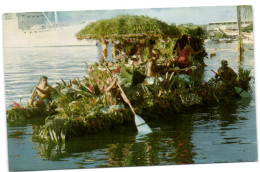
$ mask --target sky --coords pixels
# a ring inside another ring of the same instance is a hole
[[[170,8],[150,8],[136,9],[102,10],[76,11],[58,11],[59,22],[79,22],[93,20],[107,19],[115,17],[119,15],[125,14],[136,15],[145,15],[156,18],[160,20],[164,21],[170,24],[174,23],[179,24],[191,23],[200,25],[207,24],[210,22],[229,21],[237,21],[237,15],[236,6],[212,6],[210,7],[192,7]],[[53,19],[52,13],[49,13],[49,18]]]

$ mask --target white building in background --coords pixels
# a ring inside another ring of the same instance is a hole
[[[7,13],[3,15],[3,19],[4,47],[32,47],[55,46],[77,46],[92,45],[96,45],[96,41],[84,40],[77,40],[76,33],[85,27],[85,26],[91,22],[88,22],[70,25],[63,25],[58,23],[58,17],[56,12],[55,15],[55,23],[51,22],[45,14],[44,12],[30,12],[26,13]]]
[[[238,24],[235,20],[234,22],[212,22],[207,25],[207,30],[208,32],[217,31],[220,29],[224,30],[228,30],[237,31],[238,29]],[[253,24],[253,21],[246,21],[242,23],[242,28],[243,28],[249,25]]]

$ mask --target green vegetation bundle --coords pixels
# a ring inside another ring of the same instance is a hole
[[[12,108],[7,110],[7,121],[23,121],[27,119],[39,116],[45,116],[47,112],[46,109],[35,107],[30,107],[22,106],[18,103],[13,101],[13,103]]]
[[[40,128],[39,135],[40,140],[45,140],[57,143],[79,136],[100,131],[107,131],[118,127],[122,127],[127,124],[134,125],[133,116],[128,107],[122,105],[122,102],[115,105],[111,105],[107,102],[107,98],[104,92],[109,75],[105,69],[98,65],[89,66],[89,76],[82,79],[76,78],[67,82],[63,80],[53,88],[52,110],[57,113],[49,116],[45,120],[45,124]],[[234,90],[227,88],[218,86],[218,80],[214,78],[204,83],[193,79],[191,76],[177,73],[167,74],[162,81],[155,77],[154,84],[148,84],[142,80],[143,72],[136,69],[119,63],[119,66],[111,70],[113,74],[118,76],[126,93],[137,113],[141,115],[146,120],[153,120],[178,115],[186,108],[196,105],[209,105],[229,101],[225,99],[226,95],[235,96]],[[38,108],[25,108],[16,103],[13,108],[8,111],[8,120],[19,120],[22,118],[32,118],[35,114],[40,115],[48,114],[47,111],[38,111]],[[239,74],[239,82],[248,84],[248,80],[250,71],[241,68]],[[140,74],[136,74],[137,70]]]
[[[172,25],[168,25],[168,24],[157,19],[146,16],[140,15],[142,16],[134,15],[120,15],[120,16],[110,19],[99,20],[88,25],[78,33],[77,33],[76,37],[79,39],[98,39],[96,40],[105,39],[114,39],[140,37],[175,37],[181,34],[176,26]]]
[[[165,22],[161,21],[157,19],[146,16],[140,15],[121,15],[111,19],[99,20],[88,25],[79,32],[77,33],[76,37],[79,39],[94,39],[98,40],[102,42],[102,40],[111,41],[114,45],[113,47],[126,52],[127,56],[140,55],[143,60],[150,58],[150,50],[151,52],[150,40],[155,41],[154,48],[158,49],[161,53],[165,61],[167,61],[177,55],[173,49],[175,45],[178,38],[185,34],[191,35],[191,45],[195,51],[200,50],[204,45],[204,39],[206,38],[206,34],[201,27],[190,25],[192,26],[180,26],[170,25]],[[207,56],[206,52],[202,52],[196,59],[202,60]],[[113,49],[114,57],[116,53],[115,49]],[[106,58],[106,53],[103,54],[104,58]]]
[[[238,79],[238,86],[244,90],[249,91],[251,91],[251,87],[249,82],[251,79],[250,75],[249,77],[251,71],[250,70],[246,70],[242,68],[239,68]]]

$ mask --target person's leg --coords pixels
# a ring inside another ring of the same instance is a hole
[[[34,107],[45,107],[45,105],[44,101],[40,100],[36,101],[34,101],[33,104]]]

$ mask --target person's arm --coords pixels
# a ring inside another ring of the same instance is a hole
[[[153,65],[151,61],[148,61],[148,62],[147,66],[148,64],[147,70],[147,74],[145,75],[149,76],[153,76],[152,65]]]
[[[234,70],[230,68],[230,72],[232,77],[231,80],[232,82],[236,80],[237,76],[237,75],[234,71]]]
[[[117,78],[114,78],[111,83],[105,90],[105,92],[110,92],[113,87],[116,83],[117,82]]]
[[[220,71],[221,70],[220,67],[217,71],[216,75],[215,73],[215,78],[217,78],[221,76]]]
[[[196,56],[203,51],[203,48],[202,48],[198,51],[197,52],[193,50],[193,49],[189,44],[188,46],[188,50],[195,56]]]
[[[31,99],[35,97],[37,94],[36,87],[38,86],[34,86],[33,93],[32,91]]]
[[[35,88],[41,92],[41,93],[46,94],[50,93],[50,86],[48,86],[44,89],[40,89],[37,85]]]

